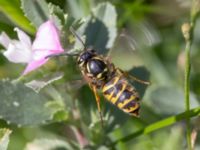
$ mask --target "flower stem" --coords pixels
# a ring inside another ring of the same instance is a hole
[[[185,56],[185,79],[184,84],[185,100],[185,108],[186,112],[189,112],[190,108],[190,94],[189,96],[190,90],[190,54],[191,44],[191,40],[186,40]],[[191,143],[191,134],[190,119],[189,115],[187,114],[186,122],[187,128],[187,138],[188,150],[192,150]]]
[[[187,129],[187,138],[188,150],[192,150],[191,138],[191,134],[190,119],[189,114],[188,114],[190,109],[190,64],[191,66],[190,55],[191,47],[193,39],[193,32],[197,16],[199,12],[199,10],[198,6],[200,3],[200,1],[198,0],[193,0],[192,4],[190,20],[190,23],[185,23],[182,25],[182,29],[183,35],[185,39],[186,43],[185,50],[185,70],[184,75],[185,73],[184,86],[184,90],[185,108],[186,112],[188,112],[186,115],[187,115],[186,121]]]

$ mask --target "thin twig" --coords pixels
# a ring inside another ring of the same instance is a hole
[[[184,90],[185,96],[184,94],[185,104],[185,111],[189,113],[190,107],[190,68],[191,64],[190,57],[191,46],[193,41],[193,33],[196,20],[197,16],[199,12],[199,9],[197,4],[199,4],[200,2],[199,0],[193,0],[192,5],[190,19],[190,23],[185,23],[182,25],[182,29],[183,35],[185,39],[186,43],[185,50],[185,73],[184,86]],[[189,115],[190,114],[186,114],[187,116],[186,120],[187,130],[187,138],[188,150],[192,150],[191,135],[190,119]]]
[[[184,94],[185,104],[185,109],[187,113],[190,109],[190,94],[189,96],[190,92],[190,56],[191,44],[192,42],[190,37],[191,33],[191,32],[190,28],[191,29],[189,24],[185,24],[182,26],[182,30],[184,30],[184,28],[188,28],[188,32],[189,38],[184,38],[186,39],[185,56],[185,71],[184,75],[185,73],[184,86],[184,90],[185,96]],[[188,114],[187,115],[186,121],[187,129],[187,136],[188,150],[192,150],[191,141],[191,135],[190,118]]]

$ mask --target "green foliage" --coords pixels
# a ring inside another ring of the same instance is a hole
[[[130,21],[142,20],[145,16],[145,14],[150,14],[148,13],[156,12],[156,11],[160,13],[162,10],[157,7],[156,7],[152,5],[146,4],[144,0],[134,0],[136,1],[131,2],[133,1],[126,1],[123,3],[119,2],[118,4],[117,2],[117,6],[125,10],[127,10],[122,14],[120,14],[119,22],[119,26],[121,26],[125,23],[126,23],[128,19],[129,21],[131,17],[133,19]]]
[[[151,137],[141,137],[133,147],[133,149],[151,150],[155,149],[155,147],[160,149],[161,150],[180,150],[185,149],[182,147],[184,147],[181,141],[183,140],[182,134],[183,136],[182,128],[180,127],[175,126],[174,128],[173,126],[169,132],[163,131],[157,132]]]
[[[50,16],[50,13],[48,8],[48,4],[44,1],[39,1],[25,0],[21,0],[22,6],[22,8],[24,12],[26,17],[32,22],[35,27],[39,27],[39,25],[40,25],[44,22],[48,20]]]
[[[13,83],[9,81],[4,81],[4,80],[0,82],[0,86],[1,90],[0,93],[1,97],[0,106],[1,106],[0,110],[0,114],[1,118],[7,121],[7,123],[14,123],[20,126],[28,125],[32,126],[40,124],[44,124],[47,121],[52,119],[54,112],[54,110],[49,109],[46,105],[48,101],[47,100],[44,96],[35,92],[24,85],[20,83]]]
[[[160,88],[156,88],[151,94],[150,97],[152,100],[152,106],[154,106],[156,111],[159,113],[161,113],[167,115],[171,115],[179,113],[184,111],[185,110],[185,106],[183,102],[184,95],[183,90],[172,87],[158,87]],[[199,104],[197,100],[194,96],[193,94],[190,95],[191,99],[191,108],[194,108],[199,106]],[[166,96],[163,96],[164,95]]]
[[[16,0],[12,0],[14,1],[0,1],[0,10],[6,14],[13,22],[14,23],[29,32],[32,33],[34,32],[34,28],[31,26],[26,17],[24,17],[22,10],[20,8],[20,3]]]
[[[91,46],[95,49],[100,53],[104,54],[108,52],[108,48],[109,49],[113,46],[114,42],[115,39],[117,35],[116,22],[117,16],[115,8],[109,3],[107,3],[109,2],[100,4],[95,8],[94,8],[91,15],[87,17],[85,23],[83,23],[79,30],[81,31],[79,32],[86,36],[85,43],[86,46]]]
[[[113,45],[115,39],[117,35],[116,22],[117,16],[115,8],[111,4],[107,2],[108,3],[103,3],[97,6],[98,7],[94,9],[93,14],[94,16],[104,24],[108,33],[106,36],[101,34],[95,35],[99,38],[96,38],[96,41],[102,41],[102,39],[108,37],[107,42],[108,43],[104,43],[96,44],[94,44],[99,46],[100,47],[96,47],[100,49],[101,48],[100,45],[102,44],[103,46],[104,44],[106,49],[110,49]],[[97,32],[97,30],[101,33],[102,32],[107,32],[101,29],[104,27],[99,27],[99,29],[96,29]]]
[[[189,117],[195,116],[199,116],[200,114],[200,107],[193,109],[188,112],[187,111],[183,113],[170,117],[167,118],[151,124],[135,132],[130,134],[127,136],[117,139],[115,142],[111,143],[110,147],[111,146],[113,146],[121,142],[126,142],[132,140],[137,137],[143,135],[148,134],[161,128],[174,124],[174,123],[184,119],[187,119],[188,116],[187,116],[189,113]]]
[[[89,150],[98,149],[132,149],[153,150],[157,149],[162,150],[177,150],[185,148],[186,139],[185,131],[189,129],[191,124],[193,134],[192,141],[197,149],[199,146],[199,136],[195,137],[195,132],[198,136],[200,111],[199,104],[199,58],[200,54],[199,49],[200,32],[198,26],[194,33],[194,43],[191,55],[192,66],[191,77],[192,75],[191,90],[189,91],[189,85],[186,86],[189,99],[184,105],[183,78],[183,70],[185,69],[184,58],[181,51],[185,42],[180,32],[180,22],[186,18],[188,7],[182,10],[182,2],[174,2],[138,0],[134,1],[124,0],[120,0],[109,2],[101,2],[97,0],[88,0],[84,1],[80,0],[57,1],[53,0],[21,0],[21,9],[20,6],[20,0],[11,1],[0,1],[0,30],[5,31],[8,35],[12,37],[15,24],[32,35],[42,23],[49,19],[54,21],[60,32],[60,38],[63,48],[72,52],[79,52],[83,50],[84,46],[71,33],[68,29],[72,26],[77,33],[85,43],[86,47],[91,46],[114,63],[118,67],[141,80],[149,81],[152,83],[147,86],[132,80],[127,77],[128,81],[133,85],[140,95],[141,101],[140,118],[135,118],[126,114],[105,100],[99,90],[104,127],[102,127],[94,95],[88,85],[84,85],[80,72],[77,68],[76,61],[73,57],[54,59],[37,71],[17,80],[0,80],[0,126],[7,129],[0,129],[0,150],[31,150],[34,148],[38,148],[46,150],[85,149]],[[1,64],[0,69],[0,76],[6,78],[13,78],[20,75],[17,65],[9,63],[4,59]],[[196,5],[193,5],[191,14],[193,25],[200,25],[196,19],[199,12],[199,0],[194,0]],[[189,73],[186,80],[189,84]],[[10,132],[10,128],[13,132],[9,139]],[[30,25],[32,24],[37,28],[35,29]],[[192,123],[188,121],[193,117]]]
[[[30,143],[28,143],[25,149],[26,150],[38,149],[47,150],[69,150],[69,149],[73,150],[73,148],[65,141],[57,139],[37,139]]]
[[[68,4],[69,12],[74,18],[79,19],[85,16],[89,15],[90,11],[90,5],[91,1],[89,0],[85,0],[84,2],[79,0],[75,0],[71,1],[72,0],[67,0],[68,3],[66,4]]]

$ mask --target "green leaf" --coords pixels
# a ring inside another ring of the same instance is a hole
[[[184,99],[184,95],[183,90],[180,89],[175,87],[158,87],[158,88],[151,92],[150,99],[152,103],[152,107],[153,106],[155,111],[160,114],[170,115],[179,113],[184,111],[185,110]],[[193,108],[199,106],[199,104],[197,100],[195,98],[193,94],[191,94],[190,97],[191,97],[190,100],[191,108]]]
[[[62,9],[58,6],[54,5],[51,3],[49,3],[48,6],[50,13],[52,16],[55,22],[55,23],[59,29],[60,31],[62,29],[65,23],[67,14],[64,13]]]
[[[58,72],[55,73],[45,77],[42,78],[44,79],[38,80],[33,80],[25,84],[27,86],[31,88],[37,92],[38,92],[45,87],[50,84],[51,84],[56,81],[61,79],[62,77],[63,79],[63,74]]]
[[[83,0],[85,1],[77,0],[72,0],[74,1],[70,0],[67,0],[67,3],[69,7],[69,11],[71,12],[69,12],[74,18],[79,19],[89,14],[90,12],[90,0]]]
[[[50,16],[50,11],[49,13],[48,5],[45,0],[21,0],[22,6],[22,8],[27,18],[32,22],[35,27],[39,27],[42,23],[48,20]]]
[[[46,106],[47,100],[44,96],[35,92],[21,83],[16,83],[14,84],[8,81],[0,81],[0,95],[1,99],[0,104],[0,117],[5,120],[9,123],[13,123],[19,125],[17,126],[32,125],[36,125],[41,124],[46,122],[44,121],[50,120],[52,119],[54,112],[55,114],[55,109],[51,109]]]
[[[30,24],[30,23],[24,15],[21,9],[20,8],[20,4],[15,0],[11,1],[7,1],[1,0],[0,3],[0,11],[1,11],[13,22],[17,25],[25,30],[30,33],[34,33],[35,31],[35,29]]]
[[[63,140],[55,139],[46,139],[42,138],[44,139],[37,139],[32,142],[28,143],[26,146],[25,150],[41,149],[42,150],[72,150],[74,149],[70,144]]]
[[[106,27],[108,31],[108,36],[109,40],[106,45],[107,50],[108,49],[112,47],[115,39],[117,35],[117,31],[116,24],[117,14],[114,6],[108,2],[104,3],[103,3],[97,6],[97,8],[95,8],[93,12],[95,17],[101,21],[102,21],[102,22]],[[101,38],[100,36],[99,38]]]
[[[47,103],[48,108],[51,108],[52,110],[56,110],[56,111],[53,116],[53,119],[52,120],[56,122],[58,122],[65,121],[69,119],[69,109],[68,111],[65,107],[65,104],[62,102],[64,101],[58,100],[54,101],[51,101]]]
[[[87,46],[91,46],[95,49],[101,53],[106,53],[108,49],[112,47],[114,43],[114,41],[117,35],[116,20],[117,16],[116,11],[114,6],[108,2],[104,3],[102,3],[97,6],[92,12],[92,15],[88,17],[85,23],[80,27],[79,31],[86,36],[85,45]]]
[[[97,109],[97,108],[94,95],[92,91],[87,87],[89,86],[83,86],[80,90],[80,94],[78,98],[79,100],[77,104],[78,108],[81,113],[80,114],[82,119],[84,123],[88,126],[91,124],[89,123],[94,123],[91,121],[97,121],[94,118],[93,113],[90,112],[92,111],[96,111]],[[97,113],[96,116],[98,116],[97,118],[100,119]]]
[[[11,130],[7,129],[0,129],[0,150],[7,150],[8,145],[9,141],[9,137],[11,133]]]
[[[69,119],[69,112],[65,110],[60,110],[62,111],[57,111],[54,115],[53,120],[57,122],[65,121]]]

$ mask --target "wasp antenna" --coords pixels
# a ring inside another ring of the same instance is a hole
[[[45,59],[52,58],[53,57],[66,56],[78,56],[80,54],[73,53],[75,54],[67,52],[63,52],[61,53],[55,54],[51,54],[45,57]]]
[[[70,30],[75,37],[81,42],[84,47],[85,50],[86,45],[85,44],[78,34],[76,32],[72,26],[71,25]]]

